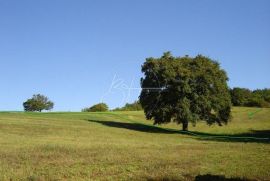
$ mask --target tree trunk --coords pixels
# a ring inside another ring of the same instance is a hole
[[[188,121],[186,121],[182,123],[183,129],[183,131],[188,131]]]

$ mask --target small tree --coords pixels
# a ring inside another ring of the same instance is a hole
[[[100,103],[96,104],[90,107],[91,108],[86,108],[82,109],[82,112],[103,112],[108,111],[108,107],[107,104],[103,103]]]
[[[37,111],[41,112],[43,110],[49,110],[53,109],[54,103],[51,101],[45,96],[40,94],[36,94],[35,96],[34,94],[32,98],[27,100],[27,101],[23,103],[24,109],[26,111]]]
[[[142,71],[145,75],[141,80],[141,84],[142,90],[140,96],[140,102],[144,110],[147,119],[154,119],[154,124],[168,123],[168,122],[173,121],[183,125],[183,130],[188,130],[188,123],[191,122],[194,126],[198,120],[204,120],[209,124],[218,123],[219,125],[226,124],[230,117],[231,107],[231,102],[229,90],[227,83],[228,78],[225,71],[221,69],[218,63],[205,56],[199,55],[193,58],[187,56],[183,57],[174,57],[167,51],[161,58],[147,58],[145,63],[142,66]]]

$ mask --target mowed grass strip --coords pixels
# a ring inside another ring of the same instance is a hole
[[[222,176],[226,178],[234,178],[256,180],[270,180],[270,144],[266,141],[244,139],[245,137],[264,138],[270,138],[270,109],[244,108],[233,108],[233,120],[226,126],[208,126],[204,123],[199,122],[195,128],[190,125],[190,131],[198,136],[187,135],[179,132],[181,125],[171,124],[153,127],[152,122],[145,120],[143,112],[117,112],[95,113],[32,113],[6,112],[0,113],[0,180],[193,180],[200,175],[209,177]],[[238,137],[243,137],[243,139],[215,139],[215,136]],[[203,139],[207,136],[212,139]]]

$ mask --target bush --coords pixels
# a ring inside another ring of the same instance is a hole
[[[132,103],[126,103],[125,106],[124,106],[121,108],[117,108],[112,111],[137,111],[142,110],[142,107],[139,101],[136,101]]]
[[[90,107],[91,108],[86,108],[82,109],[82,112],[104,112],[108,111],[108,107],[107,104],[103,103],[100,103],[96,104]]]

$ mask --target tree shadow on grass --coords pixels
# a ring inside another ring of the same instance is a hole
[[[226,142],[249,142],[266,143],[270,143],[270,130],[252,130],[252,131],[248,133],[238,134],[231,134],[233,135],[225,134],[221,134],[207,133],[195,131],[183,131],[166,128],[163,128],[155,126],[138,123],[131,123],[115,121],[110,121],[92,120],[88,120],[86,121],[98,123],[106,126],[125,129],[143,132],[153,133],[174,134],[180,134],[193,136],[195,138],[199,140],[219,141]]]
[[[221,175],[215,175],[208,174],[204,175],[199,175],[195,177],[195,181],[253,181],[245,178],[234,177],[232,178],[226,178],[225,176]]]
[[[187,175],[186,174],[184,179],[167,177],[159,178],[161,177],[153,178],[146,178],[147,181],[178,181],[182,180],[199,181],[254,181],[256,180],[251,180],[246,178],[242,178],[236,177],[227,178],[223,175],[215,175],[207,174],[205,175],[197,175],[194,179],[194,176]]]
[[[270,130],[251,130],[251,131],[247,133],[233,134],[221,134],[207,133],[195,131],[190,131],[183,133],[186,134],[187,134],[195,136],[197,139],[202,140],[216,141],[231,142],[247,142],[266,143],[270,143]]]
[[[155,133],[161,133],[170,134],[179,133],[179,131],[175,130],[171,130],[158,127],[150,125],[143,124],[137,123],[128,123],[124,122],[110,121],[90,120],[87,121],[92,122],[99,123],[106,126],[118,128],[122,128],[131,130],[144,132]]]

